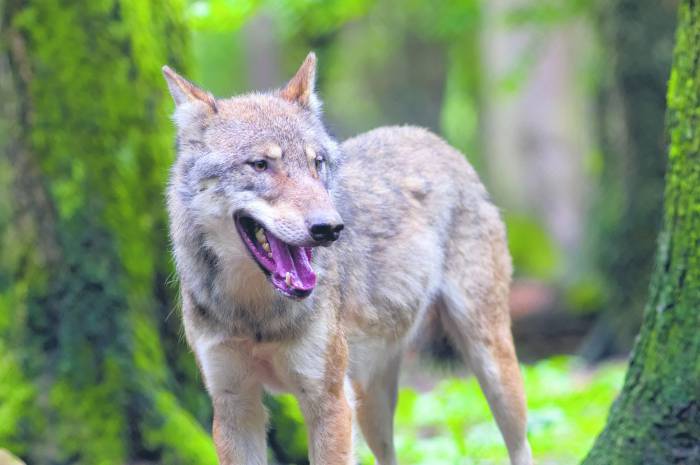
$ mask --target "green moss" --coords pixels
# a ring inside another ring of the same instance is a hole
[[[700,240],[700,134],[698,123],[700,99],[700,5],[688,0],[681,3],[673,69],[669,83],[667,126],[670,137],[669,166],[666,183],[664,226],[660,236],[655,268],[641,332],[633,353],[622,394],[612,409],[606,428],[584,463],[588,465],[602,464],[609,465],[679,463],[700,463],[700,452],[697,448],[700,438],[700,340],[696,335],[700,319],[700,250],[697,246]]]
[[[144,438],[146,446],[155,450],[162,450],[162,463],[176,465],[188,465],[192,464],[205,465],[216,465],[218,461],[214,447],[208,433],[204,431],[191,414],[182,409],[177,399],[171,394],[165,391],[158,391],[153,398],[155,410],[149,419],[154,422],[147,427]]]
[[[65,462],[80,456],[81,463],[100,465],[108,465],[125,462],[128,456],[127,427],[128,419],[125,414],[127,392],[122,387],[123,371],[114,360],[104,360],[104,377],[99,384],[77,388],[69,379],[61,379],[52,386],[49,398],[51,410],[50,416],[51,432],[60,446],[57,457],[51,457]]]
[[[77,4],[44,0],[6,3],[3,19],[3,53],[12,55],[13,69],[1,83],[13,82],[14,88],[0,90],[5,98],[17,96],[11,109],[3,108],[0,130],[19,150],[0,159],[0,168],[19,166],[25,171],[1,170],[0,191],[2,200],[18,195],[26,206],[0,201],[0,238],[3,249],[11,251],[0,261],[0,376],[0,443],[10,445],[31,463],[111,464],[129,462],[144,453],[161,455],[165,463],[216,463],[210,438],[197,421],[183,409],[178,398],[166,392],[173,384],[173,372],[193,372],[191,356],[186,362],[176,353],[185,351],[182,344],[171,344],[169,358],[163,348],[163,336],[179,341],[174,329],[164,333],[161,323],[174,305],[173,292],[164,286],[172,267],[168,258],[163,192],[172,154],[171,104],[159,69],[165,62],[182,69],[189,58],[182,0],[99,0]],[[43,192],[44,205],[23,197],[28,193]],[[8,49],[9,37],[21,46]],[[169,366],[174,361],[188,366]],[[27,164],[15,163],[20,156]]]
[[[36,418],[37,414],[36,407],[36,387],[23,376],[20,366],[4,344],[0,342],[0,377],[3,381],[0,385],[0,444],[19,454],[25,454],[28,450],[28,445],[22,441],[22,433],[26,423]]]

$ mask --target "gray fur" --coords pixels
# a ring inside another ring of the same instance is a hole
[[[513,464],[526,465],[532,463],[525,435],[524,397],[509,328],[508,297],[511,269],[503,223],[474,170],[461,154],[429,131],[411,126],[380,128],[338,144],[328,135],[320,119],[320,103],[312,89],[316,62],[311,55],[291,82],[280,91],[215,100],[169,70],[166,75],[178,105],[174,117],[178,130],[178,153],[167,192],[173,248],[183,296],[183,313],[187,336],[200,362],[217,412],[227,425],[218,425],[217,450],[223,463],[263,463],[263,451],[244,448],[236,438],[247,437],[230,415],[240,407],[227,397],[234,379],[249,392],[267,384],[265,376],[238,378],[221,367],[223,352],[242,373],[261,373],[261,366],[274,366],[274,377],[298,396],[307,419],[315,416],[315,405],[323,405],[324,384],[336,366],[353,382],[359,402],[394,398],[396,371],[403,349],[424,331],[444,335],[441,324],[466,361],[480,365],[476,371],[502,428]],[[319,280],[311,296],[299,302],[274,293],[241,242],[232,217],[240,210],[248,213],[286,243],[305,246],[312,244],[305,221],[312,214],[340,217],[346,226],[338,241],[328,248],[314,248],[313,266]],[[373,435],[372,425],[384,425],[373,433],[382,436],[370,444],[384,464],[396,463],[389,433],[391,420],[366,418],[378,413],[357,407],[364,433]],[[329,433],[312,433],[311,463],[329,463],[339,452],[325,450],[321,441]],[[258,173],[245,163],[253,158],[275,153],[278,147],[281,158],[271,160],[271,172]],[[309,149],[325,158],[325,165],[317,175],[309,161]],[[350,350],[346,374],[342,345],[331,347],[338,337],[347,342]],[[250,415],[250,424],[259,429],[259,416]],[[392,386],[383,392],[383,378]],[[393,406],[380,415],[393,413]]]

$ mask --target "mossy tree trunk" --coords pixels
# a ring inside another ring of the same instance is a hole
[[[669,163],[666,184],[664,225],[659,241],[655,268],[641,332],[635,346],[622,393],[611,410],[607,425],[585,461],[584,465],[648,465],[677,463],[700,464],[700,167],[700,4],[695,0],[685,0],[681,2],[672,73],[669,82],[667,124],[670,137]]]
[[[603,311],[581,352],[591,360],[629,351],[639,330],[653,263],[656,236],[662,217],[665,162],[664,151],[664,122],[666,87],[672,56],[677,3],[673,1],[643,0],[615,0],[605,4],[601,22],[606,44],[610,46],[607,59],[611,64],[607,70],[599,97],[601,147],[604,158],[599,199],[592,216],[594,239],[591,244],[596,263],[609,286]]]
[[[0,0],[0,262],[0,443],[34,465],[63,463],[101,465],[145,460],[174,464],[213,464],[217,461],[207,432],[190,412],[196,411],[206,418],[208,405],[190,357],[178,340],[179,318],[165,318],[174,306],[174,290],[165,286],[170,270],[162,194],[172,151],[168,100],[159,70],[165,62],[182,68],[186,47],[182,0],[101,0],[82,2],[47,0]]]

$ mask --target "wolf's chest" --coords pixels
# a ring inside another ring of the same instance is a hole
[[[274,393],[288,391],[288,384],[284,379],[280,372],[276,369],[274,357],[276,356],[277,348],[267,348],[263,345],[259,350],[253,349],[251,352],[251,365],[254,375],[263,386],[269,391]]]
[[[265,389],[273,393],[287,392],[290,390],[288,382],[282,366],[281,360],[284,349],[282,344],[276,343],[258,343],[249,339],[245,339],[237,344],[239,349],[244,355],[247,361],[246,365],[249,367],[250,375],[251,379],[265,387]]]

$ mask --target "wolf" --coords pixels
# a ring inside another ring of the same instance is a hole
[[[531,453],[526,437],[526,411],[524,391],[511,333],[508,300],[512,266],[503,222],[473,168],[458,151],[427,130],[411,126],[378,128],[339,144],[326,131],[315,89],[316,59],[312,51],[289,83],[277,90],[218,99],[166,66],[162,70],[175,103],[177,157],[172,168],[167,195],[171,238],[181,294],[184,329],[213,405],[213,437],[220,462],[225,465],[258,465],[267,463],[266,413],[261,400],[263,391],[292,393],[296,397],[308,428],[309,461],[313,465],[352,465],[354,426],[358,424],[379,465],[396,465],[393,422],[401,357],[415,341],[446,340],[476,375],[497,422],[513,465],[531,465]]]

